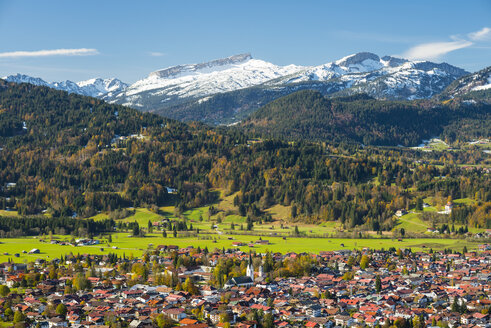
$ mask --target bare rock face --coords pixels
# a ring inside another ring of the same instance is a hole
[[[347,66],[359,64],[363,63],[366,60],[380,61],[380,59],[378,55],[368,52],[361,52],[350,56],[348,56],[336,62],[337,65],[342,66]]]

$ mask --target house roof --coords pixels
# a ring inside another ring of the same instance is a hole
[[[253,282],[253,280],[248,276],[242,276],[240,277],[235,277],[230,279],[227,283],[229,285],[237,285],[248,284],[252,284]]]

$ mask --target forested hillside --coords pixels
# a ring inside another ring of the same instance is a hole
[[[338,220],[348,227],[367,225],[378,231],[393,228],[393,211],[415,205],[422,197],[432,196],[444,204],[448,197],[473,199],[478,203],[467,208],[455,220],[485,227],[487,216],[475,215],[476,211],[490,212],[485,202],[491,201],[489,176],[478,169],[467,170],[456,164],[482,163],[487,155],[480,151],[433,153],[352,146],[340,146],[302,141],[294,143],[278,140],[252,140],[239,129],[213,129],[197,124],[188,125],[120,106],[107,104],[97,99],[69,94],[44,87],[0,82],[0,209],[15,209],[22,216],[48,214],[54,217],[89,217],[101,211],[111,211],[132,206],[149,208],[174,203],[179,211],[216,202],[218,189],[229,195],[234,195],[234,211],[252,223],[270,220],[267,208],[279,204],[291,209],[285,220],[312,222]],[[315,93],[301,93],[304,103],[311,104],[311,120],[328,123],[339,120],[340,113],[345,113],[344,121],[360,119],[350,112],[359,99],[327,100]],[[296,130],[299,136],[310,133],[306,122]],[[291,115],[291,121],[307,112],[307,108],[298,107],[298,112]],[[176,195],[167,194],[167,187],[178,189]],[[375,121],[367,109],[362,114]],[[344,134],[358,132],[354,126]],[[383,126],[372,131],[384,131],[388,125]],[[388,107],[389,112],[402,111]],[[323,115],[324,108],[333,109]]]
[[[280,137],[292,140],[304,139],[316,141],[353,142],[369,145],[394,145],[415,146],[425,139],[443,134],[449,141],[462,140],[469,140],[476,137],[488,138],[491,134],[491,105],[477,103],[472,105],[456,104],[445,106],[436,104],[430,101],[401,102],[376,100],[358,96],[335,99],[327,99],[317,92],[308,90],[298,92],[273,101],[251,115],[242,125],[246,130],[259,136],[268,137]]]

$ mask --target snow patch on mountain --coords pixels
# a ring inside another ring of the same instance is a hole
[[[489,77],[488,78],[487,83],[483,85],[477,86],[471,89],[473,91],[486,90],[491,88],[491,76]]]
[[[471,92],[487,90],[491,88],[491,66],[490,66],[472,74],[462,77],[458,79],[454,82],[443,92],[442,97],[443,99],[448,98],[453,98],[463,96]]]

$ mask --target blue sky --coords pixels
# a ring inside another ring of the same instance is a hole
[[[201,62],[249,51],[254,57],[278,64],[319,65],[361,51],[369,51],[381,55],[394,55],[445,62],[474,71],[491,65],[491,1],[451,1],[427,0],[398,1],[394,0],[330,1],[249,0],[245,1],[180,0],[172,1],[78,1],[0,0],[0,76],[21,73],[43,78],[48,81],[71,80],[75,81],[96,77],[116,77],[130,83],[146,76],[152,71],[173,65]]]

